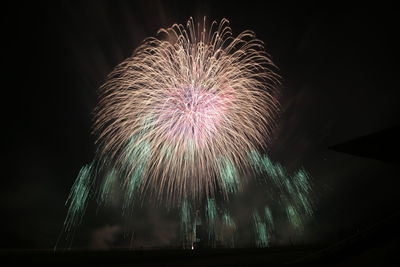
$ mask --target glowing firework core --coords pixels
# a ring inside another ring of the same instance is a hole
[[[173,138],[179,138],[191,140],[198,142],[196,145],[200,145],[205,143],[207,138],[212,138],[213,134],[218,131],[219,125],[225,113],[231,98],[228,92],[217,94],[208,92],[202,87],[183,86],[179,88],[167,90],[165,97],[165,102],[160,108],[160,123],[167,125],[168,130],[166,134]]]

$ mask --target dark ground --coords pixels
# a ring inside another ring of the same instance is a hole
[[[203,250],[194,251],[188,250],[162,250],[140,251],[119,250],[105,251],[83,251],[79,250],[75,251],[56,252],[50,251],[5,251],[1,252],[2,259],[9,265],[38,266],[48,265],[55,266],[167,266],[261,266],[282,265],[315,264],[322,266],[380,266],[391,263],[395,258],[397,251],[393,246],[383,248],[375,248],[355,253],[347,250],[332,252],[321,247],[311,246],[305,247],[283,247],[260,249],[225,249]]]
[[[299,248],[294,248],[253,249],[238,249],[228,250],[222,249],[190,251],[192,250],[164,250],[142,251],[71,251],[65,252],[39,251],[18,251],[8,252],[7,258],[15,260],[15,264],[19,263],[26,264],[48,264],[60,266],[74,265],[76,264],[88,266],[88,265],[103,266],[123,266],[127,265],[134,266],[258,266],[264,264],[283,264],[292,261],[317,250],[317,248]]]
[[[107,251],[85,250],[60,250],[56,251],[46,250],[4,250],[0,252],[1,260],[9,265],[38,266],[48,265],[55,266],[171,266],[257,266],[292,265],[302,264],[324,266],[383,266],[395,263],[398,253],[399,231],[397,225],[400,216],[399,212],[384,219],[372,227],[333,244],[327,245],[289,246],[258,249],[254,248],[230,249],[211,249],[189,250],[170,249],[158,250],[111,250]]]

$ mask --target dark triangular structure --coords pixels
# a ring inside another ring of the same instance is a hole
[[[392,128],[383,130],[375,133],[364,136],[351,140],[329,147],[329,149],[339,152],[345,153],[357,156],[364,157],[391,163],[399,163],[399,156],[400,152],[399,147],[400,129],[400,125]]]

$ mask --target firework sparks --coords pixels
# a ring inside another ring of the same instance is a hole
[[[248,151],[266,146],[278,105],[274,96],[275,88],[278,83],[278,77],[272,70],[274,66],[263,47],[263,43],[256,38],[252,32],[246,30],[234,38],[227,20],[223,19],[219,24],[213,22],[210,28],[206,28],[206,22],[195,24],[191,18],[186,26],[174,24],[171,28],[159,30],[167,37],[163,40],[148,37],[133,55],[122,63],[110,74],[107,82],[102,86],[100,100],[95,112],[94,132],[99,146],[99,157],[106,157],[126,173],[122,182],[128,195],[132,192],[149,193],[158,201],[164,200],[169,205],[177,204],[184,199],[198,201],[207,197],[213,197],[219,189],[226,199],[238,190],[245,172],[250,166],[246,156]]]
[[[65,227],[66,231],[70,231],[74,224],[81,221],[87,205],[87,200],[88,200],[91,187],[91,178],[93,166],[88,165],[83,167],[80,171],[76,180],[72,188],[69,196],[66,203],[70,203],[69,208],[65,222]]]
[[[165,38],[148,38],[135,50],[134,54],[116,67],[100,90],[100,100],[95,109],[94,132],[98,150],[92,163],[82,168],[68,198],[69,208],[64,227],[67,232],[81,221],[90,197],[94,196],[101,205],[110,203],[116,189],[121,197],[124,216],[130,214],[136,201],[152,200],[169,208],[179,208],[184,247],[190,248],[195,240],[199,206],[205,203],[205,218],[210,242],[214,247],[216,239],[225,240],[229,247],[234,247],[236,224],[226,208],[218,208],[216,198],[226,201],[241,190],[246,178],[251,177],[250,173],[262,173],[266,184],[277,188],[289,222],[297,228],[301,228],[304,213],[308,216],[312,215],[312,204],[309,198],[311,190],[307,174],[302,168],[290,177],[283,166],[260,154],[260,150],[267,148],[278,107],[275,95],[280,77],[272,70],[276,68],[265,51],[262,42],[250,31],[245,31],[236,36],[232,34],[228,21],[224,18],[219,24],[214,22],[207,28],[206,21],[196,24],[190,18],[186,26],[175,24],[159,31]],[[269,244],[274,225],[273,210],[266,205],[263,213],[254,212],[253,216],[257,247],[263,247]]]
[[[277,209],[285,211],[286,218],[290,226],[298,232],[303,230],[305,221],[313,215],[314,209],[314,204],[312,198],[312,188],[309,175],[303,167],[291,174],[280,164],[271,161],[267,155],[261,155],[255,151],[251,151],[248,156],[253,165],[254,170],[259,174],[261,181],[276,192],[275,200],[270,200],[274,204],[279,203]],[[256,246],[261,247],[268,246],[272,235],[272,231],[275,229],[273,211],[270,206],[265,206],[264,211],[264,220],[256,210],[253,215],[254,223],[254,227],[256,235]]]
[[[258,212],[256,210],[253,215],[254,225],[255,232],[255,236],[256,246],[259,247],[265,247],[268,245],[269,241],[269,239],[267,227],[266,223],[262,220]]]
[[[207,199],[206,208],[206,217],[208,234],[209,240],[212,240],[214,238],[216,225],[217,217],[217,208],[216,203],[214,199]]]

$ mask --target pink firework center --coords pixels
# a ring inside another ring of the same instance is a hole
[[[231,87],[209,90],[200,86],[185,85],[177,88],[166,90],[164,101],[160,108],[160,114],[159,119],[168,130],[167,136],[178,141],[186,140],[191,141],[198,146],[203,146],[208,139],[214,138],[221,128],[234,98],[234,93]]]

